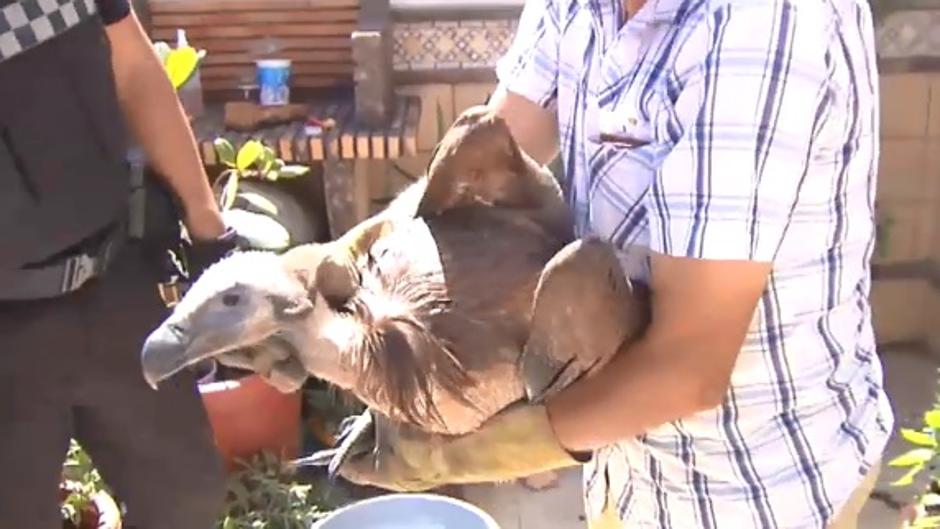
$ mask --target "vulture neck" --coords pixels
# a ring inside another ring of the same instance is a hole
[[[295,339],[305,370],[313,376],[337,386],[344,390],[353,390],[358,378],[355,367],[349,363],[348,355],[343,354],[349,344],[354,342],[361,333],[361,329],[351,318],[336,316],[321,318],[314,317],[314,321],[305,323],[302,329],[295,329]]]

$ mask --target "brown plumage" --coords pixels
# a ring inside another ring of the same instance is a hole
[[[404,191],[386,210],[367,220],[333,243],[298,246],[281,256],[238,254],[206,271],[169,319],[150,336],[143,352],[144,375],[154,384],[186,365],[210,356],[241,367],[263,366],[261,374],[286,391],[297,387],[308,373],[349,391],[376,411],[433,432],[456,434],[469,432],[514,401],[527,398],[537,400],[603,365],[625,340],[637,337],[649,319],[645,291],[627,282],[613,251],[605,242],[573,240],[570,220],[556,182],[517,147],[504,122],[480,106],[461,115],[439,144],[425,178]],[[281,354],[276,361],[262,360],[271,349]]]

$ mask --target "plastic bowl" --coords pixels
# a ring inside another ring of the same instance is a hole
[[[448,497],[434,494],[417,494],[401,493],[381,496],[353,503],[334,512],[314,524],[311,529],[500,529],[493,518],[480,509],[466,502]]]

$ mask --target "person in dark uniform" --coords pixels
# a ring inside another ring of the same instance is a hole
[[[235,247],[233,232],[225,227],[208,183],[189,124],[157,55],[127,0],[0,0],[0,470],[0,529],[51,529],[61,527],[58,486],[70,437],[86,448],[103,477],[127,507],[126,525],[139,529],[211,529],[220,515],[224,498],[224,472],[192,373],[154,392],[141,376],[138,352],[146,335],[168,312],[155,287],[153,258],[144,237],[132,237],[128,230],[130,182],[127,154],[131,137],[143,150],[161,186],[174,198],[191,242],[192,270],[194,274]]]

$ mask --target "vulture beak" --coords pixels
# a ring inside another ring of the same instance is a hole
[[[244,342],[246,331],[246,323],[232,314],[227,317],[213,319],[211,326],[198,325],[194,323],[190,325],[179,325],[172,321],[165,321],[150,334],[145,341],[141,353],[141,360],[143,375],[146,381],[153,389],[157,389],[157,385],[185,368],[205,359],[210,358],[236,348]]]
[[[145,340],[140,355],[141,366],[145,380],[154,390],[161,381],[198,362],[238,350],[255,346],[281,331],[291,322],[313,309],[306,290],[292,275],[288,274],[280,257],[272,253],[260,252],[248,252],[226,258],[205,271],[191,287],[173,311]]]
[[[144,343],[141,358],[144,378],[151,387],[156,390],[159,383],[199,359],[191,360],[189,349],[189,336],[180,328],[165,322],[149,335]]]

